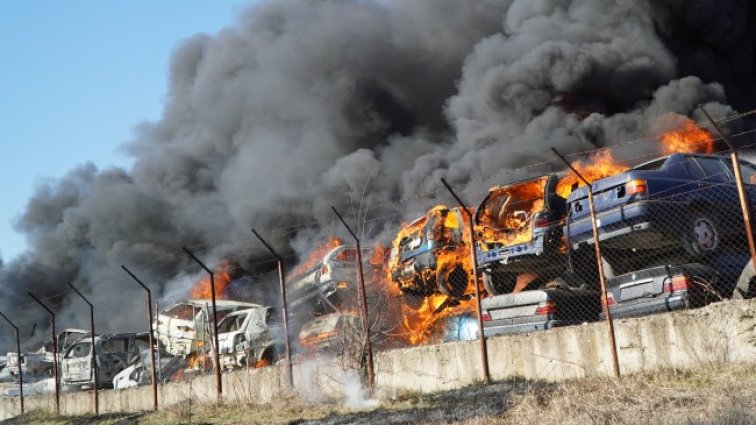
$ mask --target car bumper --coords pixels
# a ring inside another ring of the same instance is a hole
[[[619,318],[643,316],[657,313],[681,310],[691,307],[690,295],[687,293],[683,294],[678,294],[662,298],[650,298],[635,302],[624,304],[616,304],[609,309],[613,318]],[[606,315],[602,311],[599,316],[601,320],[605,319]]]
[[[484,323],[484,334],[486,338],[501,335],[523,333],[546,330],[559,327],[577,324],[578,322],[551,319],[547,320],[515,324],[510,322],[504,323],[494,321]]]

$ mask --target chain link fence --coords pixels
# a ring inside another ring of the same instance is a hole
[[[681,153],[679,148],[661,156],[658,137],[620,144],[609,150],[592,151],[554,159],[467,183],[395,203],[357,209],[345,217],[356,233],[334,219],[269,231],[274,258],[249,235],[248,242],[236,242],[237,252],[224,252],[216,268],[218,347],[211,336],[216,333],[207,280],[187,272],[185,281],[191,284],[183,293],[159,293],[153,317],[147,318],[146,309],[135,305],[123,322],[153,324],[158,351],[158,381],[164,383],[222,371],[262,368],[275,364],[337,359],[344,369],[361,370],[363,381],[370,381],[373,353],[386,350],[544,330],[590,322],[694,308],[729,298],[754,296],[752,254],[743,208],[756,207],[756,166],[745,162],[741,166],[743,185],[739,188],[729,153],[715,136],[704,143],[696,139],[686,145],[693,153]],[[152,279],[175,279],[175,269],[198,270],[178,252],[141,267]],[[130,375],[119,377],[123,387],[149,384],[151,380],[143,350],[134,347],[138,356]],[[731,134],[736,146],[750,148],[751,131]],[[212,245],[190,247],[200,256],[213,254]],[[47,298],[56,310],[65,307],[60,294]],[[219,352],[220,365],[214,365],[213,352]],[[59,358],[62,363],[69,354],[67,346]],[[275,267],[281,261],[281,276]]]

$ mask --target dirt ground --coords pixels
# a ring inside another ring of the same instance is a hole
[[[594,378],[559,384],[514,380],[427,395],[405,394],[363,409],[350,409],[338,404],[310,404],[293,397],[262,405],[184,405],[172,407],[156,414],[119,414],[90,417],[57,418],[38,412],[4,421],[0,425],[181,425],[185,424],[240,425],[244,424],[319,425],[406,424],[510,425],[576,424],[629,425],[641,424],[740,425],[756,423],[756,364],[738,365],[707,365],[692,371],[668,370],[655,373],[630,376],[617,380],[606,378]]]

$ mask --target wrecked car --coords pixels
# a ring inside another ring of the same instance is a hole
[[[146,350],[141,353],[140,358],[137,362],[119,372],[113,379],[113,389],[123,389],[150,384],[151,382],[151,363],[149,350]],[[180,357],[161,356],[158,363],[160,366],[156,372],[158,382],[165,383],[175,373],[186,368],[187,364],[186,360]]]
[[[94,340],[94,351],[97,364],[97,381],[98,387],[110,387],[115,376],[128,366],[141,360],[141,353],[149,348],[149,338],[148,333],[123,333],[96,336]],[[86,338],[78,341],[66,350],[61,361],[61,382],[65,385],[78,386],[84,389],[92,387],[94,383],[92,364],[92,341]]]
[[[722,289],[719,273],[712,268],[701,264],[694,263],[675,266],[669,265],[650,268],[607,279],[607,305],[614,318],[639,316],[661,312],[699,307],[714,301],[722,299]],[[603,311],[600,318],[604,318]]]
[[[248,364],[253,365],[264,363],[271,364],[278,360],[279,353],[283,352],[281,339],[279,337],[280,326],[271,327],[271,321],[275,319],[272,307],[254,304],[250,304],[250,307],[230,313],[221,320],[218,325],[218,341],[220,348],[220,364],[223,369],[230,369],[242,367]]]
[[[425,215],[404,226],[394,239],[388,265],[388,277],[403,293],[423,297],[438,292],[453,299],[458,299],[472,292],[474,288],[471,284],[471,262],[469,246],[469,236],[464,211],[459,208],[450,209],[444,206],[435,206]]]
[[[346,312],[338,312],[319,316],[303,325],[298,337],[300,346],[306,350],[313,352],[340,352],[348,349],[349,346],[361,343],[362,330],[361,319],[356,313]]]
[[[495,295],[520,291],[530,287],[535,288],[562,274],[566,267],[565,252],[562,236],[563,219],[566,213],[566,201],[556,191],[563,174],[552,174],[492,188],[474,213],[477,238],[476,253],[485,288],[489,295]]]
[[[154,325],[157,340],[165,352],[174,356],[185,356],[196,353],[200,348],[210,346],[212,319],[212,308],[209,300],[188,300],[174,304],[159,312]],[[216,310],[219,323],[225,315],[238,310],[254,307],[256,304],[234,301],[216,300]]]
[[[537,331],[598,320],[601,308],[599,292],[594,290],[572,287],[564,283],[560,278],[540,289],[536,289],[487,297],[481,301],[481,305],[484,333],[487,338],[498,335]]]
[[[687,154],[674,154],[644,163],[622,173],[593,182],[594,199],[599,235],[608,278],[650,266],[648,259],[663,253],[681,249],[686,255],[686,262],[699,262],[721,254],[727,245],[725,241],[745,242],[743,219],[731,164],[728,158],[712,155]],[[587,196],[587,187],[581,187],[572,192],[568,198],[568,215],[563,229],[569,245],[575,252],[572,265],[580,268],[580,263],[590,264],[594,241]],[[741,170],[747,186],[756,185],[756,165],[741,160]],[[748,190],[752,210],[756,206],[756,192]]]
[[[355,247],[341,245],[329,251],[313,266],[287,281],[287,290],[291,308],[296,309],[309,302],[313,303],[317,311],[337,311],[345,300],[353,300],[356,295],[355,284],[358,278],[357,263],[357,252]],[[362,248],[363,263],[367,262],[370,255],[370,250]]]
[[[51,338],[43,343],[43,346],[37,351],[29,353],[21,353],[20,363],[17,352],[9,352],[7,355],[7,370],[14,376],[18,376],[19,372],[19,364],[24,375],[50,374],[52,370],[53,360],[53,343]],[[68,328],[58,333],[57,338],[57,351],[60,360],[65,351],[75,342],[89,334],[86,330]]]

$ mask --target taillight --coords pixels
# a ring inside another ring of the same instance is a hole
[[[606,301],[606,305],[609,307],[616,305],[616,301],[612,293],[610,292],[607,293]]]
[[[692,280],[687,276],[682,275],[680,276],[676,276],[671,279],[671,281],[665,283],[663,287],[663,292],[667,293],[688,290],[692,285]]]
[[[557,305],[552,301],[546,301],[548,302],[540,303],[537,307],[535,313],[537,315],[542,315],[555,314],[557,311]]]
[[[487,311],[482,311],[481,316],[482,320],[485,321],[492,321],[492,319],[490,315]]]
[[[625,192],[627,196],[638,194],[647,193],[648,189],[647,181],[642,179],[635,179],[637,180],[632,180],[626,183],[625,188]]]
[[[551,223],[548,219],[541,217],[536,216],[534,219],[533,223],[534,227],[539,228],[548,227]]]

